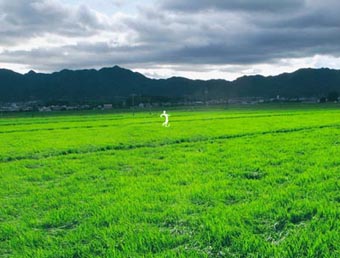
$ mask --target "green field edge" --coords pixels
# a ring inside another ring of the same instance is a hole
[[[248,115],[228,116],[213,118],[207,118],[185,119],[172,119],[171,122],[181,122],[204,121],[227,120],[250,118],[260,118],[288,116],[298,116],[309,115],[309,112],[298,112],[294,113],[290,113],[270,114],[270,113],[263,115],[258,115],[256,114],[252,115]],[[39,121],[28,123],[10,123],[0,124],[0,127],[13,126],[22,126],[42,124],[55,124],[67,122],[77,123],[90,122],[97,122],[122,120],[126,120],[126,118],[107,118],[94,120],[89,119],[79,120],[45,121]],[[21,132],[33,132],[40,131],[61,130],[74,129],[89,128],[119,126],[117,123],[116,125],[110,124],[103,124],[105,125],[89,126],[60,127],[42,128],[16,130],[0,131],[0,134],[12,133]],[[155,121],[150,122],[143,121],[139,122],[135,122],[132,124],[141,124],[160,123]],[[138,117],[139,119],[144,117]]]

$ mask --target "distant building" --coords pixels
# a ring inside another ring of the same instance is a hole
[[[108,110],[113,108],[113,105],[111,104],[104,104],[103,107],[104,110]]]
[[[44,106],[39,108],[39,112],[50,112],[53,110],[49,107]]]

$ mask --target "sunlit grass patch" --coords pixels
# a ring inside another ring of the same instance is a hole
[[[340,112],[335,110],[299,110],[285,111],[261,110],[251,112],[245,111],[173,112],[170,128],[162,128],[159,120],[150,114],[99,116],[34,118],[20,118],[17,122],[1,120],[3,131],[0,135],[0,256],[19,257],[246,257],[339,257],[339,181],[340,164],[339,160]],[[57,130],[44,130],[54,126]]]

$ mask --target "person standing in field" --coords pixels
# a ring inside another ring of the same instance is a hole
[[[169,127],[170,126],[169,121],[169,114],[167,114],[165,110],[164,110],[162,114],[161,113],[160,117],[165,117],[165,121],[162,125],[162,126],[167,127]]]

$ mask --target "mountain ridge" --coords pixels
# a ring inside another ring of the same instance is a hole
[[[114,101],[118,99],[127,98],[133,94],[146,97],[182,98],[200,100],[212,99],[253,97],[272,98],[278,95],[286,98],[307,97],[322,97],[334,91],[340,92],[340,70],[325,68],[303,68],[290,73],[283,73],[275,76],[249,75],[242,76],[232,81],[220,79],[196,80],[176,76],[165,79],[153,79],[139,73],[116,65],[112,67],[104,67],[100,69],[86,69],[76,70],[64,69],[58,72],[46,73],[39,73],[32,70],[23,74],[7,69],[0,69],[0,101],[4,102],[17,101],[69,101],[74,102],[99,101]]]

